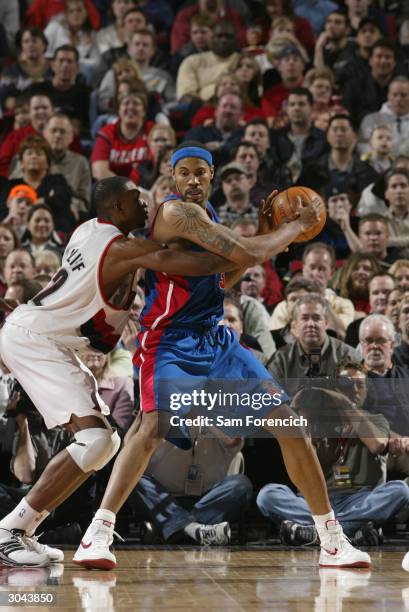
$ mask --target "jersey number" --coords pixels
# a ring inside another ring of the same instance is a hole
[[[68,271],[64,268],[60,268],[52,278],[49,284],[34,297],[32,301],[35,305],[40,306],[42,305],[42,300],[49,296],[62,287],[66,281],[68,277]]]

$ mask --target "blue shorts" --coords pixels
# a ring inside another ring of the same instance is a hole
[[[141,410],[145,412],[156,411],[177,412],[178,416],[185,415],[198,406],[193,403],[186,403],[176,408],[172,404],[171,398],[178,394],[191,393],[192,389],[198,392],[203,389],[213,394],[215,405],[203,404],[203,395],[200,399],[200,414],[212,417],[216,426],[216,415],[243,416],[254,412],[257,417],[270,413],[274,406],[282,405],[290,400],[289,395],[257,359],[250,350],[240,344],[235,333],[225,326],[221,325],[204,333],[178,329],[155,330],[139,333],[139,347],[134,359],[135,363],[139,368]],[[281,402],[259,406],[255,409],[246,402],[242,403],[242,398],[247,399],[249,394],[253,397],[255,393],[279,394]],[[228,395],[234,392],[239,392],[239,405],[228,406],[215,395],[218,391]],[[252,435],[251,428],[217,426],[230,436]]]

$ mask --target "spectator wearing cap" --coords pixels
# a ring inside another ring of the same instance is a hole
[[[250,203],[250,183],[245,169],[242,165],[232,162],[223,167],[220,172],[220,177],[223,193],[225,198],[225,202],[218,210],[219,222],[229,225],[237,219],[242,218],[248,218],[257,221],[258,217],[258,209]]]
[[[365,78],[369,70],[369,66],[368,61],[371,49],[375,42],[382,37],[381,30],[377,22],[370,18],[365,18],[360,21],[356,35],[354,49],[352,49],[350,55],[344,65],[339,66],[336,72],[336,77],[341,92],[345,84],[350,78],[358,79],[358,77]]]
[[[284,102],[286,101],[291,90],[302,85],[305,65],[302,55],[297,47],[290,45],[283,49],[279,55],[276,68],[281,78],[281,82],[265,90],[261,102],[262,109],[266,117],[270,120],[278,115],[283,109]]]
[[[372,47],[369,54],[369,64],[370,70],[363,79],[360,74],[348,80],[343,89],[343,104],[350,114],[356,124],[359,125],[360,123],[367,114],[378,111],[387,99],[388,87],[396,72],[396,51],[394,43],[386,39],[379,39]]]
[[[99,180],[117,175],[128,177],[138,184],[140,180],[140,165],[149,160],[150,156],[148,142],[148,135],[154,123],[146,120],[146,110],[147,100],[143,94],[132,92],[117,98],[118,114],[119,118],[117,122],[105,126],[98,132],[91,158],[92,172],[94,179]]]
[[[44,57],[47,46],[47,40],[42,30],[37,27],[24,27],[18,33],[16,37],[16,42],[18,53],[18,57],[17,62],[5,66],[2,72],[0,82],[0,100],[3,106],[9,96],[14,97],[35,82],[38,82],[51,76],[51,72],[48,60]]]
[[[330,146],[330,151],[322,156],[315,162],[305,165],[299,180],[299,184],[308,186],[318,191],[322,191],[329,182],[344,186],[345,191],[349,192],[355,204],[361,192],[367,185],[376,180],[377,174],[373,168],[365,162],[361,161],[355,150],[357,139],[354,126],[350,117],[346,115],[336,114],[330,118],[329,126],[327,132],[327,140]]]
[[[350,200],[349,195],[342,186],[338,186],[330,183],[325,189],[325,197],[327,201],[327,211],[328,213],[326,223],[322,231],[315,239],[330,245],[334,248],[338,260],[344,260],[351,254],[351,250],[355,250],[361,247],[356,234],[358,227],[358,223],[356,218],[351,216],[352,204]]]
[[[278,166],[287,166],[294,182],[298,179],[304,165],[319,159],[327,149],[327,145],[325,133],[314,126],[312,118],[313,96],[308,89],[301,87],[295,87],[289,93],[287,105],[287,113],[289,121],[289,126],[277,130],[273,130],[271,138],[272,144],[272,156]]]
[[[30,209],[35,203],[38,197],[36,191],[28,185],[24,184],[16,184],[10,191],[7,198],[6,205],[8,212],[2,223],[7,224],[14,230],[20,240],[26,229],[28,217]]]
[[[193,140],[206,144],[207,148],[212,151],[216,165],[228,161],[231,149],[237,146],[242,136],[243,130],[240,124],[243,108],[243,102],[242,97],[238,94],[230,93],[226,93],[218,99],[215,112],[215,120],[213,124],[208,126],[203,125],[194,127],[187,132],[184,139],[188,141]]]
[[[28,137],[20,146],[19,155],[22,171],[20,177],[8,180],[0,194],[0,214],[3,218],[7,216],[6,202],[12,188],[23,183],[33,188],[41,200],[51,208],[55,219],[56,230],[64,232],[69,232],[73,230],[76,223],[76,219],[71,208],[72,191],[64,177],[59,174],[50,174],[51,152],[49,145],[42,137],[33,135]]]
[[[315,45],[314,66],[319,69],[328,68],[335,72],[345,65],[349,58],[355,46],[349,37],[350,29],[348,18],[343,11],[337,9],[327,15],[324,28],[318,37]]]
[[[39,92],[30,94],[29,101],[29,125],[20,128],[14,129],[8,134],[0,145],[0,176],[10,177],[8,176],[13,169],[12,162],[18,154],[20,145],[28,136],[35,134],[40,135],[43,131],[47,121],[52,114],[54,109],[52,102],[49,96]]]
[[[200,0],[191,6],[181,8],[176,15],[171,32],[171,52],[173,54],[182,48],[189,40],[190,27],[191,21],[194,15],[199,14],[207,17],[211,22],[213,26],[222,21],[231,23],[238,37],[241,46],[246,46],[246,27],[240,12],[231,6],[227,6],[227,3],[223,0],[216,0],[216,2],[210,3],[205,0]]]
[[[178,101],[190,101],[196,98],[206,102],[214,96],[217,81],[221,74],[233,71],[237,64],[240,56],[237,50],[236,32],[232,23],[222,21],[214,24],[210,50],[189,56],[181,64],[178,72],[176,86],[176,96]]]
[[[399,145],[404,141],[408,140],[409,136],[409,79],[404,76],[398,76],[393,78],[388,87],[387,100],[381,107],[379,111],[365,115],[361,123],[359,137],[360,150],[365,152],[374,129],[381,126],[387,126],[392,130],[394,150],[396,154],[399,150]]]

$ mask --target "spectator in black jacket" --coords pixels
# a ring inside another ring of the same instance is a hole
[[[312,118],[313,96],[308,89],[301,87],[295,87],[288,96],[287,114],[289,119],[289,126],[272,132],[273,156],[279,166],[286,165],[290,168],[293,180],[297,180],[304,165],[315,161],[323,155],[327,148],[325,133],[314,126]]]
[[[357,136],[351,118],[344,114],[337,114],[330,118],[327,134],[327,139],[330,146],[330,151],[321,156],[318,160],[305,165],[299,179],[299,184],[308,186],[318,191],[322,191],[326,185],[331,182],[341,186],[351,197],[351,203],[355,204],[363,189],[377,178],[377,173],[368,163],[361,161],[355,150]]]
[[[394,44],[390,41],[386,39],[379,39],[370,50],[369,61],[370,72],[362,79],[361,75],[351,78],[345,85],[343,92],[343,104],[350,113],[357,126],[361,122],[365,115],[379,110],[384,102],[387,100],[387,93],[389,84],[395,74],[396,64],[396,50]]]

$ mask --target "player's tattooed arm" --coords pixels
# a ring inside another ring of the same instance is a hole
[[[224,257],[230,261],[236,263],[238,267],[249,267],[265,261],[282,251],[288,246],[301,231],[299,219],[290,222],[270,233],[249,238],[241,237],[235,234],[230,228],[216,223],[211,220],[203,209],[196,204],[179,201],[172,201],[161,207],[160,229],[157,235],[155,227],[155,238],[163,242],[170,242],[176,238],[182,238],[194,243],[213,253]]]
[[[229,255],[237,243],[234,237],[227,235],[222,231],[223,227],[211,222],[204,211],[196,205],[181,203],[176,205],[172,211],[173,222],[173,226],[180,236],[195,242],[194,237],[197,236],[200,245],[212,251],[225,256]]]

